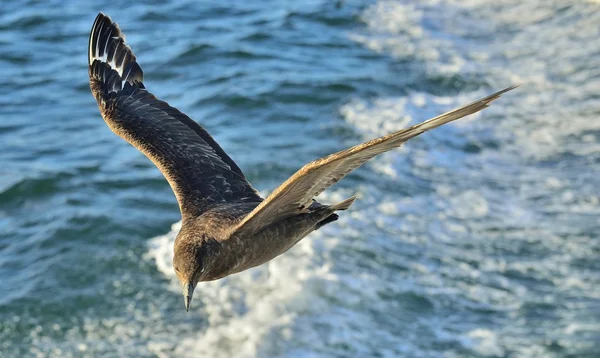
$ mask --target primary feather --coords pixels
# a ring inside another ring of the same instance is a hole
[[[241,170],[235,163],[203,128],[177,109],[162,101],[146,90],[143,84],[143,73],[117,24],[101,12],[95,20],[89,43],[89,73],[91,90],[98,103],[101,114],[111,130],[141,151],[159,168],[170,184],[178,200],[183,216],[194,216],[202,213],[215,204],[231,201],[235,202],[262,201],[260,197],[248,182]]]

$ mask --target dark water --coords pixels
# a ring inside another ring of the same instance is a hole
[[[170,1],[144,5],[128,1],[113,1],[107,7],[60,1],[1,2],[0,9],[0,357],[172,357],[597,357],[600,350],[600,47],[600,4],[596,1],[455,1],[313,1]],[[180,216],[173,194],[157,169],[135,149],[111,133],[102,120],[87,85],[86,49],[88,32],[98,11],[104,11],[120,23],[144,70],[147,88],[204,125],[240,165],[257,188],[266,194],[307,161],[427,118],[509,85],[521,82],[522,87],[502,98],[481,115],[441,128],[371,162],[324,195],[327,203],[357,193],[360,200],[339,221],[310,236],[285,255],[260,268],[198,287],[192,312],[187,313],[171,267],[171,249]]]

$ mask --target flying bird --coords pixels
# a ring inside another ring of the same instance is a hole
[[[338,211],[348,209],[355,200],[355,196],[331,205],[319,203],[315,197],[375,156],[401,146],[406,141],[427,131],[484,109],[494,100],[515,87],[510,87],[462,107],[416,125],[335,153],[306,164],[264,199],[252,186],[238,166],[204,128],[174,107],[156,97],[145,88],[142,70],[118,25],[101,12],[94,22],[89,39],[88,55],[90,87],[103,118],[111,130],[142,152],[160,169],[170,185],[177,199],[182,217],[182,227],[175,240],[173,264],[175,272],[182,285],[185,308],[189,309],[195,287],[199,282],[216,280],[262,264],[284,253],[313,231],[338,219]]]

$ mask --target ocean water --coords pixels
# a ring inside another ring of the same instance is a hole
[[[62,1],[8,1],[0,3],[0,357],[599,357],[600,345],[600,2],[596,1],[510,0],[230,1],[153,1],[145,4],[116,0],[105,6]],[[325,193],[320,200],[329,203],[356,193],[360,199],[337,222],[314,233],[284,255],[261,267],[198,287],[190,313],[186,313],[171,263],[173,241],[181,220],[175,198],[159,171],[141,153],[111,133],[101,118],[88,88],[86,48],[90,26],[100,10],[119,22],[144,69],[147,89],[202,123],[236,161],[259,190],[265,195],[310,160],[423,120],[510,85],[522,84],[482,113],[425,134],[399,149],[377,158]]]

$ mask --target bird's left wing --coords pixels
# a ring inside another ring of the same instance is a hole
[[[303,167],[281,185],[251,212],[235,227],[234,231],[251,233],[256,232],[271,224],[291,216],[297,215],[305,211],[312,203],[314,197],[375,156],[400,146],[408,140],[429,130],[471,114],[475,113],[485,108],[494,100],[498,98],[504,93],[517,87],[513,86],[476,101],[472,103],[424,122],[396,132],[364,143],[330,155],[312,162]]]
[[[101,12],[96,19],[90,35],[89,48],[89,73],[91,90],[98,103],[101,114],[111,130],[141,151],[159,168],[170,184],[178,200],[182,215],[199,215],[213,205],[225,202],[257,202],[262,200],[246,179],[240,168],[236,164],[201,126],[177,109],[162,101],[146,90],[143,84],[143,74],[131,49],[126,44],[118,25]]]

